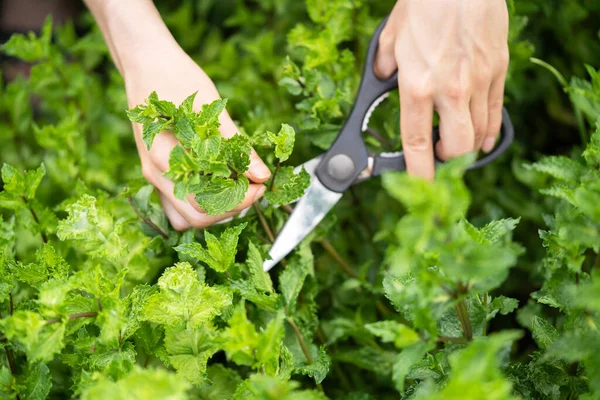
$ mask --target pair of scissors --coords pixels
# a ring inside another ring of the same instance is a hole
[[[382,80],[375,76],[373,66],[380,35],[388,17],[386,17],[375,30],[369,46],[360,86],[352,109],[343,127],[328,151],[297,167],[297,171],[303,167],[311,176],[311,182],[304,195],[300,198],[269,251],[270,259],[265,260],[263,266],[264,271],[269,271],[295,248],[322,220],[341,198],[344,192],[353,185],[379,175],[387,171],[406,171],[405,157],[403,152],[372,154],[368,151],[362,135],[374,110],[397,86],[397,71],[389,78]],[[484,157],[477,160],[469,169],[479,168],[493,162],[508,149],[514,139],[514,129],[507,110],[502,108],[502,124],[499,142],[493,150]],[[439,140],[439,130],[436,126],[433,130],[433,144]],[[443,162],[436,157],[436,166]]]

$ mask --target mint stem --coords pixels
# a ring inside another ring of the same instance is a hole
[[[150,218],[142,214],[139,210],[134,204],[132,196],[129,196],[128,199],[131,205],[138,217],[142,219],[145,224],[158,233],[166,240],[169,238],[169,235],[152,221]]]
[[[25,196],[22,196],[22,199],[32,215],[33,218],[36,223],[40,228],[40,232],[42,237],[43,243],[47,243],[48,239],[46,234],[42,229],[39,218],[38,217],[33,208],[30,204]]]
[[[280,168],[280,160],[278,159],[275,169],[275,170],[271,179],[270,188],[269,186],[269,191],[272,191],[273,189],[274,184],[276,176]]]
[[[68,315],[68,319],[88,318],[92,318],[97,316],[98,314],[97,312],[93,311],[91,312],[85,312]],[[61,318],[53,318],[46,321],[47,326],[48,325],[62,321],[61,320]]]
[[[484,292],[483,299],[483,305],[487,313],[488,301],[489,301],[488,296],[488,292]],[[482,331],[483,336],[486,336],[487,332],[487,321],[485,321],[483,327],[483,333]]]
[[[254,202],[253,207],[254,209],[264,230],[272,244],[275,240],[275,238],[272,231],[269,226],[261,211],[259,206],[255,203]]]
[[[379,141],[388,148],[388,150],[393,148],[393,147],[392,143],[387,140],[384,136],[372,128],[368,127],[367,128],[367,132],[377,139]]]
[[[442,342],[451,342],[463,344],[469,343],[464,338],[452,337],[443,336],[439,336],[437,339],[437,341]]]
[[[12,351],[9,347],[8,341],[6,337],[2,337],[0,340],[0,343],[2,343],[5,345],[4,347],[7,359],[11,373],[15,378],[17,374],[17,372],[16,365],[14,361],[14,357]],[[0,314],[0,319],[4,318],[3,317],[1,313]],[[20,400],[20,398],[17,394],[17,400]]]
[[[294,317],[289,316],[288,318],[288,322],[294,331],[295,334],[298,340],[304,354],[307,360],[308,364],[312,364],[313,360],[308,347],[303,336],[295,322],[293,318]]]
[[[303,336],[295,322],[292,316],[288,316],[287,320],[294,332],[298,340],[306,359],[308,364],[313,364],[313,360],[306,342]],[[317,384],[318,389],[322,392],[324,391],[321,384]]]
[[[336,260],[343,270],[347,275],[353,278],[357,278],[358,277],[355,272],[351,269],[350,265],[346,262],[336,250],[327,239],[324,238],[320,240],[321,244],[326,251],[328,253]]]
[[[325,250],[330,256],[336,260],[338,264],[344,272],[351,278],[360,279],[356,273],[352,270],[348,262],[342,257],[328,240],[323,238],[319,241]],[[392,313],[380,300],[376,300],[375,304],[378,311],[383,315],[388,315]]]
[[[456,304],[455,308],[459,319],[460,320],[464,336],[469,342],[473,337],[471,324],[466,305],[466,300],[462,299]]]

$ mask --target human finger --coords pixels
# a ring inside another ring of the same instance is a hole
[[[166,197],[163,193],[159,191],[159,197],[164,211],[171,225],[175,230],[180,231],[184,231],[191,228],[191,224],[189,224],[185,218],[178,212],[174,206]]]
[[[482,146],[484,140],[487,136],[488,130],[488,108],[489,88],[489,84],[482,87],[474,92],[470,104],[470,111],[474,135],[474,150],[479,150]]]
[[[474,131],[470,108],[471,90],[465,85],[455,84],[441,93],[436,100],[437,111],[440,117],[440,140],[436,146],[436,153],[440,159],[445,160],[460,156],[473,150],[474,146]]]
[[[482,145],[482,150],[488,154],[494,147],[502,125],[502,112],[504,97],[504,91],[506,75],[506,71],[505,70],[500,73],[500,75],[493,80],[489,93],[488,104],[488,123],[486,135]]]
[[[405,156],[407,172],[412,175],[420,176],[427,179],[433,179],[435,170],[433,153],[432,138],[433,100],[431,93],[428,89],[423,87],[407,86],[399,84],[400,92],[400,120],[402,148]]]

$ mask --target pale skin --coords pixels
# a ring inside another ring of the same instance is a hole
[[[398,0],[382,33],[375,65],[375,73],[382,78],[391,75],[397,68],[400,100],[402,141],[406,157],[408,173],[430,179],[434,177],[431,129],[434,109],[440,114],[441,139],[435,151],[444,160],[477,150],[491,151],[500,130],[504,85],[508,63],[508,15],[505,0]],[[168,30],[151,0],[84,0],[102,30],[114,61],[125,82],[128,101],[131,107],[142,103],[153,90],[159,97],[180,104],[191,92],[198,91],[194,106],[198,108],[220,97],[215,85],[199,66],[182,50]],[[150,150],[146,149],[141,137],[141,125],[132,124],[144,176],[158,191],[166,214],[175,229],[204,228],[229,217],[248,207],[264,194],[266,181],[270,178],[270,171],[256,153],[252,153],[250,168],[246,174],[251,183],[242,203],[232,211],[219,216],[207,216],[190,195],[186,202],[174,197],[172,182],[162,175],[169,169],[169,154],[178,141],[170,132],[163,132],[157,136]],[[220,117],[222,135],[232,137],[239,130],[225,111]]]

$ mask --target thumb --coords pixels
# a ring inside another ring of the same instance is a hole
[[[252,181],[258,183],[263,183],[267,181],[271,177],[271,173],[268,167],[264,163],[260,157],[253,148],[250,155],[250,163],[248,171],[245,174],[246,177]]]

